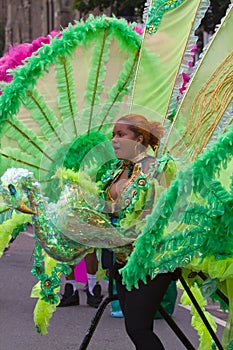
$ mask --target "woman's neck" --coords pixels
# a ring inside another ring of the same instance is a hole
[[[134,164],[139,162],[145,158],[147,157],[147,152],[145,151],[138,154],[138,155],[133,158],[128,160],[129,162],[134,163]]]

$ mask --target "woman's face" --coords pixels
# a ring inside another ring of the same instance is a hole
[[[136,137],[134,132],[130,130],[127,124],[122,121],[123,122],[117,122],[113,130],[112,143],[116,157],[119,159],[132,160],[137,154],[137,144],[141,142],[142,136],[140,136]]]

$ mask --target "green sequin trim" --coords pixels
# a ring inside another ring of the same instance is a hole
[[[155,1],[154,1],[150,8],[148,17],[146,25],[147,32],[150,34],[155,34],[157,31],[161,21],[163,17],[166,12],[174,9],[181,5],[184,1],[185,0],[165,0],[167,1],[161,0],[157,0]]]

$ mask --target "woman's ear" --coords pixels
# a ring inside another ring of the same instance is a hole
[[[137,142],[141,143],[142,145],[143,139],[143,135],[139,135],[137,138]]]

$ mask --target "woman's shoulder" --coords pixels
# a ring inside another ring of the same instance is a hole
[[[144,173],[147,173],[153,166],[156,162],[156,158],[154,156],[148,155],[143,159],[143,160],[141,164],[142,164],[142,169]]]
[[[174,178],[176,173],[176,166],[174,162],[174,159],[168,154],[163,154],[163,155],[159,157],[154,157],[156,156],[149,155],[143,160],[142,167],[143,172],[149,175],[150,176],[157,177],[161,177],[162,174],[166,174],[166,176]]]

